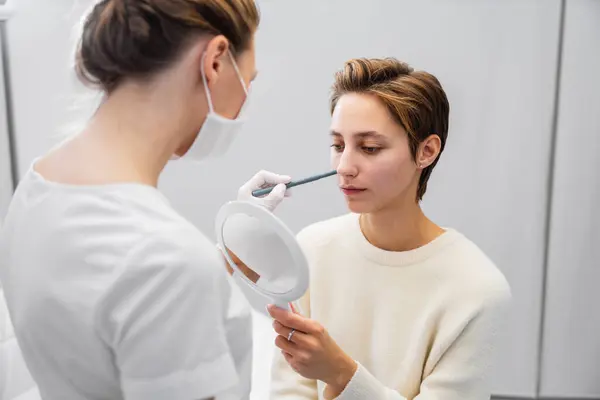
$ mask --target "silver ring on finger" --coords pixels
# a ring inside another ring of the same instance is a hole
[[[294,333],[295,333],[295,329],[292,328],[290,332],[287,337],[287,340],[290,341],[291,341],[292,338]]]

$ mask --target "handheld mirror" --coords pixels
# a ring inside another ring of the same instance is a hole
[[[240,201],[232,201],[223,205],[217,213],[215,227],[217,241],[229,266],[233,272],[232,277],[254,309],[266,315],[266,305],[273,304],[285,309],[291,310],[290,304],[302,297],[308,288],[309,280],[308,262],[293,233],[279,218],[265,208],[250,202]]]

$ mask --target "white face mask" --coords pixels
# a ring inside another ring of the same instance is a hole
[[[248,91],[234,58],[230,51],[228,53],[246,96],[236,119],[228,119],[216,113],[213,105],[204,70],[204,60],[206,53],[203,54],[201,62],[201,73],[209,107],[209,112],[201,128],[194,141],[186,153],[182,156],[173,155],[170,160],[182,159],[186,159],[198,161],[206,158],[222,156],[230,148],[231,144],[241,129],[245,121],[242,115],[248,103]]]

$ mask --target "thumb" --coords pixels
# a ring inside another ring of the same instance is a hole
[[[269,194],[267,197],[270,199],[278,199],[280,200],[284,198],[287,188],[285,184],[281,183],[277,184]]]

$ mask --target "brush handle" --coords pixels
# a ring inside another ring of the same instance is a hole
[[[286,187],[289,188],[301,185],[308,183],[328,177],[337,174],[337,170],[333,170],[326,173],[315,175],[310,177],[295,181],[290,182],[286,184]],[[257,197],[269,194],[275,186],[270,187],[256,190],[252,192],[253,196]]]

